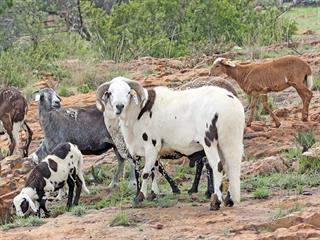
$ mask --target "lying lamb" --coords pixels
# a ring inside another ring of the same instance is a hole
[[[52,153],[39,163],[31,172],[26,181],[25,187],[21,191],[13,200],[13,207],[15,208],[17,216],[23,216],[31,214],[32,212],[37,213],[40,217],[40,209],[44,210],[46,216],[48,216],[49,212],[46,207],[46,201],[50,193],[62,188],[67,182],[68,186],[68,195],[67,208],[69,208],[73,205],[78,205],[80,194],[82,189],[89,194],[89,190],[86,187],[82,171],[83,159],[82,155],[77,146],[70,143],[61,143],[54,149]],[[76,193],[73,203],[74,186],[76,183]]]

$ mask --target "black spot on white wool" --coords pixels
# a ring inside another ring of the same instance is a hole
[[[145,133],[143,133],[142,137],[144,141],[147,141],[148,139],[148,135]]]
[[[69,143],[63,143],[59,144],[52,152],[52,155],[54,155],[62,159],[65,159],[68,154],[70,151],[70,147]]]
[[[53,159],[49,158],[48,160],[49,166],[54,172],[57,172],[57,165],[58,165]]]

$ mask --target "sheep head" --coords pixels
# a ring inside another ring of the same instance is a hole
[[[16,211],[16,215],[19,216],[26,216],[31,214],[31,209],[35,214],[38,210],[38,209],[34,203],[28,195],[24,193],[20,193],[20,194],[16,196],[13,200],[13,206]]]
[[[112,80],[103,84],[98,87],[96,97],[97,97],[96,104],[98,110],[103,112],[107,110],[108,113],[113,112],[112,115],[119,116],[126,110],[130,103],[133,98],[136,105],[142,105],[146,98],[145,94],[144,89],[140,83],[123,77],[117,77]]]
[[[39,105],[43,106],[44,108],[48,110],[57,109],[61,107],[61,99],[60,97],[53,89],[49,88],[43,88],[45,89],[38,90],[32,93],[32,94],[34,97],[35,101],[39,101],[40,103]]]
[[[224,74],[226,73],[228,68],[231,67],[236,67],[236,64],[230,60],[225,58],[219,57],[214,62],[210,70],[209,75],[219,75]]]

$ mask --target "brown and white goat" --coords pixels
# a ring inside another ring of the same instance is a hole
[[[23,155],[25,158],[28,154],[28,150],[32,137],[32,132],[31,130],[25,121],[26,116],[28,108],[27,102],[25,98],[20,91],[15,88],[11,87],[6,87],[1,89],[0,90],[0,135],[8,134],[10,140],[9,151],[10,156],[16,151],[19,144],[19,131],[21,127],[23,128],[26,133],[26,142],[23,148]]]
[[[247,125],[250,126],[253,119],[257,98],[261,97],[263,106],[273,119],[277,127],[281,126],[279,120],[272,111],[268,104],[267,92],[276,92],[281,91],[291,86],[296,89],[303,102],[302,117],[302,121],[308,121],[309,104],[313,95],[311,90],[313,82],[312,74],[310,66],[300,58],[295,56],[285,56],[261,63],[243,64],[238,64],[224,58],[217,58],[210,70],[209,75],[216,75],[225,74],[236,80],[240,86],[251,98],[251,102],[249,107],[251,111]]]

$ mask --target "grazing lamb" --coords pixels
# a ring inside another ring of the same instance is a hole
[[[46,207],[46,201],[49,194],[62,188],[67,182],[68,186],[68,195],[67,208],[70,208],[73,204],[78,205],[80,194],[82,189],[89,194],[89,190],[86,187],[82,169],[83,161],[82,155],[77,146],[70,143],[61,143],[53,150],[52,154],[49,155],[32,170],[26,181],[25,187],[21,191],[13,200],[13,205],[18,216],[24,216],[34,212],[40,214],[40,209],[44,210],[46,216],[48,216],[49,212]],[[74,186],[76,184],[76,194],[73,202]]]
[[[54,90],[46,87],[38,92],[39,104],[39,118],[40,124],[44,133],[45,137],[41,145],[32,156],[33,160],[36,162],[48,155],[56,145],[62,142],[70,142],[77,145],[82,154],[94,154],[99,155],[113,148],[118,160],[118,169],[109,187],[113,187],[118,184],[123,172],[124,166],[125,155],[119,153],[118,146],[123,153],[123,146],[119,142],[115,129],[111,129],[112,137],[110,135],[104,122],[103,114],[97,109],[95,105],[83,107],[61,108],[61,100]],[[136,185],[135,168],[129,157],[130,168],[131,166],[129,186]],[[161,171],[169,182],[172,187],[176,187],[174,182],[160,164]]]
[[[28,108],[27,102],[26,100],[18,89],[11,87],[7,87],[0,89],[0,135],[8,134],[9,138],[11,142],[9,146],[9,154],[11,155],[16,152],[19,145],[19,131],[22,126],[26,134],[26,142],[23,148],[23,157],[28,156],[28,151],[32,136],[33,133],[28,125],[25,120]]]
[[[242,104],[231,92],[218,87],[210,86],[181,91],[174,91],[164,87],[157,87],[147,90],[139,82],[130,80],[123,77],[119,77],[103,84],[98,88],[98,92],[103,92],[101,99],[97,98],[98,109],[103,110],[105,105],[111,107],[113,111],[113,116],[119,117],[121,130],[130,154],[134,156],[140,156],[145,158],[145,165],[143,171],[143,179],[141,190],[135,199],[136,203],[142,201],[147,193],[147,179],[153,176],[153,168],[158,157],[168,152],[175,151],[188,156],[204,150],[206,156],[213,171],[214,179],[214,192],[212,196],[211,209],[215,210],[219,209],[222,199],[221,187],[222,181],[222,169],[226,172],[229,182],[229,187],[227,195],[224,201],[227,206],[233,206],[234,202],[240,202],[240,167],[243,151],[243,134],[245,122],[244,110]],[[155,192],[154,185],[151,190]]]
[[[233,78],[248,95],[252,97],[250,105],[251,112],[249,117],[248,124],[249,126],[253,120],[256,103],[258,97],[261,97],[263,106],[273,119],[277,127],[281,125],[279,120],[272,111],[268,104],[268,100],[267,93],[274,91],[281,91],[291,86],[296,89],[303,102],[302,117],[303,122],[308,120],[309,105],[313,95],[311,90],[313,82],[312,74],[310,66],[300,58],[295,56],[284,56],[263,63],[241,64],[237,64],[224,58],[217,58],[210,70],[210,75],[214,75],[225,74]]]

